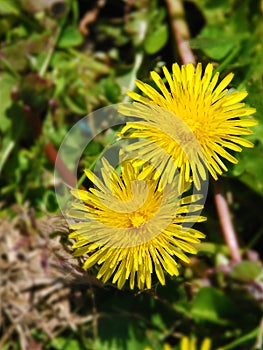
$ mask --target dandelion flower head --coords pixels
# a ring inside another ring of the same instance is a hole
[[[197,250],[196,246],[205,235],[191,227],[194,223],[203,221],[206,219],[198,214],[203,207],[200,203],[201,195],[195,194],[182,196],[184,191],[178,192],[178,176],[174,178],[173,183],[165,189],[159,186],[159,181],[154,178],[154,172],[152,166],[146,164],[142,167],[137,167],[131,162],[122,163],[120,173],[115,169],[103,158],[101,172],[101,179],[89,170],[84,171],[95,187],[88,190],[72,190],[72,195],[83,203],[74,202],[73,207],[69,212],[69,216],[76,218],[77,222],[71,225],[72,232],[69,237],[75,240],[73,247],[75,256],[85,255],[84,270],[96,265],[98,271],[97,277],[105,283],[109,280],[117,284],[117,288],[122,288],[128,279],[131,290],[136,286],[140,289],[152,287],[152,274],[163,286],[165,283],[165,274],[176,277],[179,273],[177,260],[181,260],[188,264],[189,258],[186,253],[195,254]]]
[[[189,338],[185,336],[185,337],[182,338],[181,342],[180,346],[181,344],[180,350],[197,350],[196,342],[196,338]],[[211,341],[209,338],[205,338],[202,343],[200,349],[201,350],[210,350],[211,346]]]
[[[180,346],[180,350],[197,350],[196,342],[196,338],[189,338],[185,336],[181,339]],[[211,348],[211,341],[209,338],[205,338],[202,343],[201,346],[200,350],[210,350]],[[167,343],[166,342],[163,346],[163,350],[172,350],[173,348]],[[143,350],[153,350],[149,347],[147,347]]]
[[[229,91],[227,87],[235,75],[230,72],[218,85],[219,77],[218,72],[213,75],[213,65],[208,63],[202,75],[202,66],[200,62],[196,68],[191,64],[184,65],[180,68],[177,64],[173,64],[171,75],[164,65],[163,70],[168,86],[166,86],[161,77],[155,72],[151,72],[151,77],[160,91],[147,84],[137,80],[136,85],[143,92],[145,96],[132,92],[127,93],[135,102],[131,104],[123,104],[120,108],[121,113],[141,119],[137,122],[128,122],[120,133],[128,138],[142,138],[129,148],[144,159],[153,163],[163,158],[164,150],[167,155],[166,160],[166,173],[173,173],[177,167],[187,182],[191,176],[195,185],[200,189],[200,180],[206,180],[205,169],[208,169],[215,181],[227,168],[222,158],[232,163],[237,163],[237,159],[231,154],[232,151],[239,152],[245,147],[254,147],[250,141],[242,137],[253,132],[247,128],[258,124],[255,120],[249,116],[257,111],[253,108],[249,108],[242,102],[247,95],[247,91]]]

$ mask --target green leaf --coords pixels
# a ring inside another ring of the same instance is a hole
[[[119,102],[120,90],[120,86],[117,84],[116,79],[114,76],[109,76],[106,78],[101,80],[99,84],[99,87],[102,93],[107,99],[109,103],[115,103]]]
[[[230,298],[220,291],[212,287],[203,287],[198,293],[193,301],[191,309],[192,314],[194,318],[198,320],[207,321],[215,323],[224,325],[230,322],[230,318],[234,318],[237,312],[237,308]]]
[[[241,1],[238,6],[234,6],[234,1],[224,0],[211,1],[201,0],[198,4],[202,8],[204,17],[206,21],[206,25],[202,29],[197,38],[191,41],[192,48],[202,50],[205,55],[214,60],[219,61],[223,59],[228,59],[232,54],[238,50],[242,43],[244,47],[249,38],[252,36],[249,32],[249,15],[248,17],[249,10],[248,1]],[[238,58],[234,57],[236,62],[239,58],[244,59],[243,55],[239,53]]]
[[[15,0],[0,0],[0,15],[19,15],[20,13],[20,11],[18,5],[19,3]]]
[[[81,45],[83,42],[83,37],[79,31],[77,27],[69,26],[67,27],[65,27],[59,39],[57,44],[58,48],[66,48],[75,47]]]
[[[256,279],[262,274],[262,270],[261,266],[257,263],[250,261],[242,261],[242,262],[234,266],[234,267],[230,275],[233,279],[236,279],[241,281],[248,282],[252,281]]]
[[[168,39],[168,29],[166,24],[162,24],[155,30],[147,36],[145,41],[144,44],[145,51],[149,54],[154,54],[161,50],[164,46],[166,43]]]
[[[241,41],[248,38],[249,35],[246,33],[226,33],[222,34],[221,26],[212,26],[206,27],[198,37],[190,41],[191,47],[194,49],[199,49],[203,51],[207,56],[215,60],[221,60],[233,51],[239,48]]]
[[[140,329],[139,325],[129,319],[121,318],[118,319],[114,318],[114,320],[110,319],[107,320],[105,319],[102,321],[103,325],[100,329],[100,337],[96,341],[93,348],[103,350],[134,350],[143,349],[151,344],[150,343],[148,338],[144,333],[144,329]]]
[[[0,50],[0,68],[3,69],[7,67],[13,72],[23,71],[25,69],[29,67],[29,61],[28,57],[31,56],[37,55],[42,52],[48,49],[50,45],[50,31],[48,30],[41,33],[35,33],[29,36],[23,40],[22,39],[16,42],[14,41],[9,44],[11,45],[4,45]]]
[[[12,89],[15,85],[17,81],[14,77],[7,73],[3,73],[0,77],[0,102],[1,100],[0,109],[0,114],[1,118],[0,129],[3,133],[7,132],[7,131],[11,124],[11,120],[6,116],[6,110],[10,107],[13,102],[11,98],[11,91]]]
[[[51,341],[49,345],[52,349],[57,350],[82,350],[83,348],[82,344],[79,343],[76,339],[72,339],[72,335],[71,337],[64,337],[66,338],[60,337],[56,338]]]
[[[46,208],[48,212],[53,212],[53,213],[58,210],[58,205],[55,193],[52,191],[48,190],[41,199],[40,202],[40,206],[42,203],[43,202],[45,206],[45,208]]]
[[[263,196],[263,164],[262,160],[263,154],[263,146],[259,145],[252,150],[250,149],[244,149],[241,153],[236,155],[239,162],[235,165],[229,173],[239,178],[239,180],[248,185],[252,189],[258,193]]]
[[[260,329],[257,328],[252,331],[244,335],[243,335],[229,344],[224,346],[219,350],[223,350],[238,349],[240,348],[236,346],[243,345],[242,348],[243,349],[247,349],[262,350],[262,347],[255,347],[251,348],[252,344],[250,341],[248,345],[248,341],[252,340],[254,344],[257,335],[260,335]]]
[[[87,113],[87,108],[86,110],[85,102],[83,96],[79,95],[80,96],[74,96],[74,98],[70,96],[66,95],[65,98],[64,98],[67,105],[70,109],[73,112],[77,114],[84,115]]]
[[[128,41],[129,40],[123,31],[123,26],[118,26],[115,24],[114,26],[110,26],[107,24],[103,23],[99,23],[97,28],[100,33],[100,40],[107,41],[110,39],[111,40],[113,40],[114,44],[114,46],[120,46],[125,45]]]

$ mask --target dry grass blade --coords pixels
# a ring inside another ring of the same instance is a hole
[[[85,316],[81,316],[79,308],[71,301],[80,299],[85,297],[80,290],[84,286],[87,293],[91,285],[98,282],[81,269],[77,260],[73,259],[66,244],[61,244],[61,237],[68,232],[67,224],[62,217],[46,217],[39,219],[34,218],[31,211],[26,208],[19,208],[19,213],[12,221],[0,220],[0,301],[0,349],[7,343],[11,344],[13,339],[18,339],[21,349],[25,350],[33,347],[32,331],[38,331],[45,334],[50,340],[67,328],[76,330],[79,325],[93,320],[97,317],[92,310]],[[54,237],[50,237],[51,233]]]

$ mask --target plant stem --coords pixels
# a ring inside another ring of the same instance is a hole
[[[55,35],[52,39],[50,45],[50,46],[48,49],[46,57],[39,71],[39,76],[43,78],[48,68],[52,57],[54,52],[59,38],[61,34],[61,28],[59,27],[55,33]]]
[[[46,57],[39,71],[39,75],[40,77],[44,77],[44,76],[47,71],[51,60],[55,50],[58,42],[63,31],[66,21],[68,17],[68,13],[66,14],[65,14],[61,22],[56,29],[54,35],[51,39],[50,45],[48,49]]]
[[[214,199],[223,235],[230,252],[231,258],[233,262],[239,262],[242,260],[236,234],[231,217],[229,207],[223,190],[222,185],[220,180],[216,181],[213,181],[214,191]]]
[[[196,62],[194,55],[189,45],[188,41],[190,37],[190,33],[187,24],[185,20],[184,15],[183,0],[166,0],[167,8],[170,17],[171,25],[175,41],[178,49],[179,55],[183,64],[191,63],[195,64]]]

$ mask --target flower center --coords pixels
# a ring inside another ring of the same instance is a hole
[[[142,213],[139,211],[135,211],[137,212],[133,212],[130,216],[129,214],[129,219],[131,227],[138,227],[144,224],[148,219],[147,215],[144,214],[146,213]]]
[[[176,139],[178,143],[182,146],[191,144],[194,145],[198,140],[199,133],[201,125],[199,122],[195,122],[191,123],[187,122],[186,125],[182,125],[177,128],[177,132]]]

